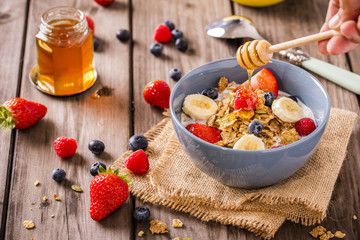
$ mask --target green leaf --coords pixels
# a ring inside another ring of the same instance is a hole
[[[11,113],[9,111],[5,106],[1,105],[0,106],[0,129],[8,130],[11,129],[15,128],[15,124],[16,125]]]

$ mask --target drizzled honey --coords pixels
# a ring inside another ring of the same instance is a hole
[[[92,86],[96,80],[96,74],[93,63],[93,32],[88,28],[85,16],[81,11],[70,7],[59,7],[49,10],[43,15],[39,33],[36,36],[36,40],[38,56],[38,65],[39,71],[37,77],[37,86],[42,90],[51,94],[61,96],[77,94],[86,90]]]

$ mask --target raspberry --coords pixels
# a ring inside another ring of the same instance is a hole
[[[254,109],[257,107],[258,103],[258,99],[256,93],[247,87],[242,87],[236,91],[236,97],[234,101],[234,109],[237,110],[241,109],[248,110]]]
[[[165,43],[169,42],[172,39],[172,35],[170,29],[165,25],[161,24],[155,29],[154,34],[154,40],[161,43]]]
[[[124,163],[127,169],[138,175],[141,175],[146,174],[149,169],[149,163],[148,158],[145,152],[141,149],[134,152],[126,159],[125,159]]]
[[[55,151],[59,157],[63,158],[67,158],[73,156],[76,151],[77,147],[77,143],[75,139],[74,138],[66,137],[60,137],[56,139],[54,143],[54,147]]]
[[[308,135],[316,129],[315,122],[310,118],[303,118],[296,122],[295,127],[296,131],[298,132],[300,136],[306,136]]]

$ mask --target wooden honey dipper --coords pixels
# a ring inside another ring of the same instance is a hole
[[[309,43],[323,40],[328,39],[336,35],[341,35],[341,33],[335,30],[330,30],[323,32],[319,33],[296,39],[274,45],[271,45],[268,41],[264,40],[256,40],[247,42],[239,47],[236,54],[238,63],[245,69],[249,70],[253,70],[266,64],[270,61],[272,57],[274,52],[276,52],[287,49],[300,46]]]

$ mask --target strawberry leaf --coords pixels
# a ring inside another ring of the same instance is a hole
[[[12,115],[8,109],[2,105],[0,105],[0,129],[8,130],[11,129],[15,128],[15,122],[12,116]]]

